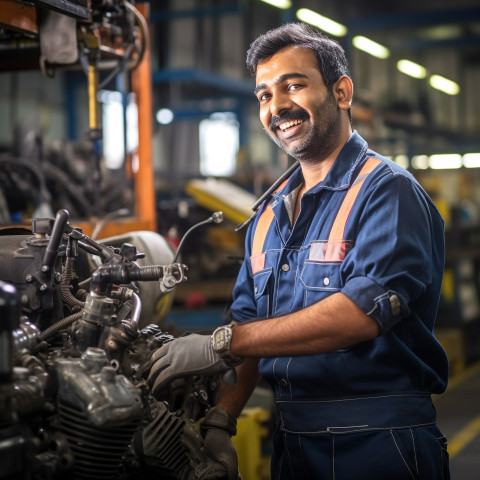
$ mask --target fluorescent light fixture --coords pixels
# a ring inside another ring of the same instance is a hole
[[[456,169],[461,168],[462,164],[462,156],[458,154],[437,154],[429,156],[429,164],[430,168],[435,169]]]
[[[431,75],[429,82],[432,87],[445,93],[449,95],[457,95],[461,89],[457,83],[439,75]]]
[[[409,165],[409,159],[407,155],[401,154],[395,156],[394,161],[396,163],[402,167],[406,169],[408,169]]]
[[[156,119],[158,123],[165,125],[169,124],[173,121],[174,117],[174,113],[169,109],[165,108],[161,108],[163,109],[158,110],[156,115]]]
[[[291,7],[292,5],[291,0],[262,0],[263,2],[271,5],[281,9],[287,9]]]
[[[306,8],[300,8],[296,13],[297,18],[302,21],[309,24],[313,25],[326,32],[332,35],[340,37],[347,35],[347,29],[345,26]]]
[[[418,79],[422,79],[426,77],[427,73],[426,68],[418,64],[406,59],[402,59],[397,62],[397,69],[401,72],[405,74]]]
[[[352,41],[353,45],[357,48],[371,55],[381,59],[385,59],[389,57],[390,52],[387,48],[380,44],[366,37],[362,36],[355,36]]]
[[[463,156],[463,165],[468,168],[479,168],[480,166],[480,153],[468,153]]]
[[[411,162],[413,168],[421,170],[424,170],[428,168],[429,160],[427,155],[416,155],[412,157]]]

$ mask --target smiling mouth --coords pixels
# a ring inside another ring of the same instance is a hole
[[[279,123],[278,128],[284,132],[288,130],[289,128],[302,124],[304,120],[299,119],[295,119],[295,120],[288,121],[280,124]]]

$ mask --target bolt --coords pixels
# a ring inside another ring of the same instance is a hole
[[[28,274],[25,279],[27,283],[31,283],[33,280],[33,276],[30,274]]]
[[[41,270],[43,272],[48,272],[50,268],[48,265],[42,265]]]
[[[40,291],[45,291],[49,288],[48,287],[45,283],[40,286]]]
[[[175,286],[176,282],[174,277],[170,275],[167,276],[163,278],[163,283],[167,288],[171,288]]]

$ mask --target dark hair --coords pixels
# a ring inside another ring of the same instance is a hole
[[[302,23],[289,23],[268,31],[255,39],[248,50],[246,62],[248,69],[252,75],[256,74],[258,64],[267,60],[280,50],[288,46],[294,45],[310,49],[314,52],[317,58],[320,72],[327,88],[330,90],[335,82],[342,76],[346,76],[350,78],[349,66],[342,47],[338,43],[325,35],[315,28]]]

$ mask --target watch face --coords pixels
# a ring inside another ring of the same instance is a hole
[[[222,351],[226,349],[227,339],[227,335],[226,328],[220,328],[215,331],[213,348],[217,351]]]

